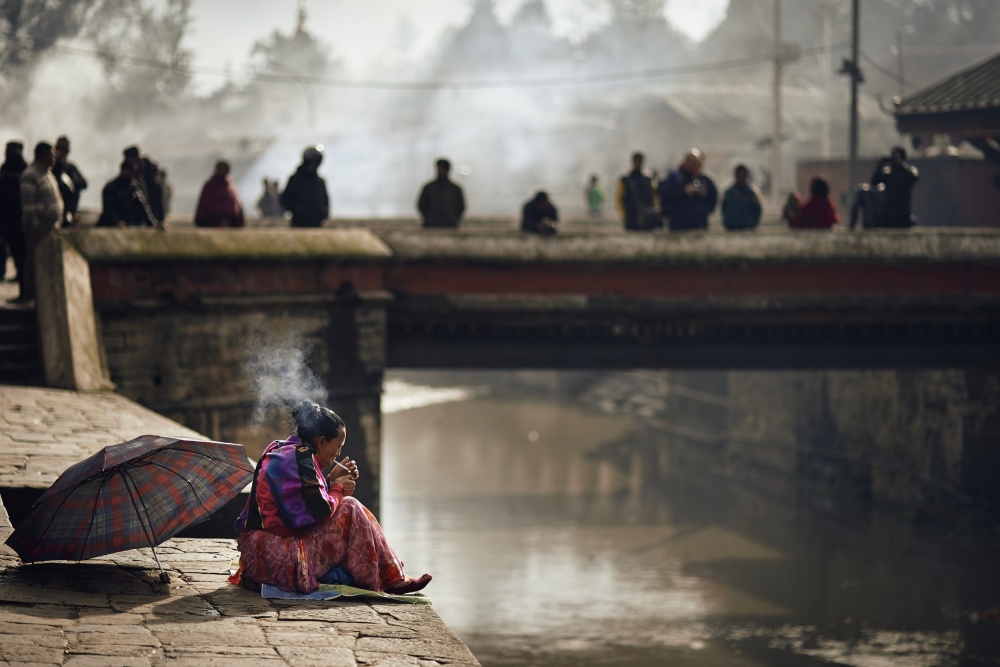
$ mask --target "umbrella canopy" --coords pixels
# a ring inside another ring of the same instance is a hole
[[[37,501],[28,515],[6,541],[25,562],[52,560],[82,560],[110,553],[159,544],[188,526],[205,519],[231,499],[253,479],[253,468],[242,445],[145,435],[123,443],[110,446],[67,469]]]

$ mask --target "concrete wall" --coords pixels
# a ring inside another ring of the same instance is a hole
[[[573,399],[603,411],[635,416],[639,431],[601,449],[617,447],[615,457],[639,456],[650,480],[637,485],[645,492],[663,492],[663,479],[673,475],[709,481],[721,475],[790,507],[801,505],[839,511],[866,510],[873,506],[892,507],[917,515],[971,518],[978,512],[1000,510],[1000,488],[995,482],[1000,470],[1000,370],[985,368],[972,370],[884,371],[705,372],[651,371],[585,374]]]
[[[758,373],[729,373],[728,391],[731,402],[726,456],[751,470],[765,486],[797,479],[815,504],[878,503],[910,508],[977,507],[1000,508],[1000,491],[990,482],[1000,469],[1000,432],[996,406],[1000,404],[1000,372],[988,368],[967,370]]]

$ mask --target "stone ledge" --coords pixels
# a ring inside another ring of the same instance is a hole
[[[392,250],[395,263],[429,262],[515,264],[540,263],[565,264],[685,265],[808,264],[872,264],[876,265],[957,263],[995,266],[1000,264],[1000,234],[995,230],[884,230],[859,233],[825,232],[767,232],[719,234],[710,232],[605,234],[567,233],[549,237],[501,232],[468,234],[459,232],[379,231],[379,236]]]
[[[392,253],[376,234],[364,229],[276,230],[257,229],[221,230],[182,229],[159,232],[149,229],[113,229],[95,228],[63,232],[63,236],[90,262],[109,263],[142,262],[233,262],[386,261]]]

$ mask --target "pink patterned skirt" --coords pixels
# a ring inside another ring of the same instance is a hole
[[[338,564],[356,580],[358,586],[381,592],[404,579],[403,564],[388,544],[378,522],[372,513],[353,497],[345,497],[333,515],[290,536],[280,536],[264,530],[248,530],[238,534],[237,543],[241,554],[239,572],[230,579],[234,583],[249,579],[248,584],[269,584],[291,592],[310,593],[318,587],[317,579]]]

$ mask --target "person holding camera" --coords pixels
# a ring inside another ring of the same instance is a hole
[[[919,179],[919,172],[915,167],[906,162],[907,155],[904,148],[897,146],[892,149],[890,156],[881,160],[871,179],[871,186],[879,192],[882,200],[878,220],[878,227],[895,228],[909,228],[914,224],[911,212],[912,189]]]
[[[697,148],[693,148],[684,157],[677,170],[673,171],[660,186],[660,198],[663,214],[668,220],[670,231],[708,230],[708,217],[716,207],[718,200],[718,192],[713,180],[702,172],[703,156]]]
[[[549,198],[548,193],[544,191],[538,191],[530,200],[523,205],[522,210],[521,231],[545,235],[556,234],[558,226],[558,211]]]

